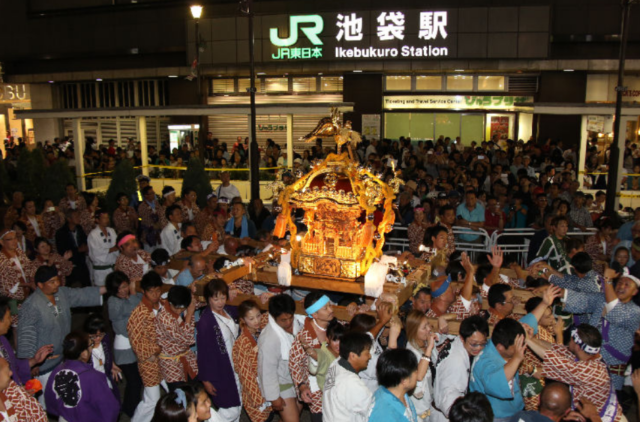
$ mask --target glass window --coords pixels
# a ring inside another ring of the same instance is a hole
[[[248,90],[250,87],[250,78],[239,78],[238,81],[238,93],[241,94],[249,94]],[[257,78],[256,78],[255,82],[257,90],[257,92],[261,92],[260,88],[261,80]]]
[[[386,76],[386,91],[411,91],[411,76]]]
[[[473,76],[457,75],[447,76],[447,91],[473,91]]]
[[[461,115],[454,113],[447,113],[445,114],[436,114],[435,119],[436,127],[435,134],[436,138],[441,136],[448,137],[454,139],[460,135],[460,121]]]
[[[439,76],[416,76],[416,90],[435,91],[442,91],[442,76],[438,75]]]
[[[289,90],[288,83],[288,78],[265,78],[265,88],[266,92],[286,92]]]
[[[293,77],[293,92],[316,92],[316,77]]]
[[[213,93],[235,93],[234,84],[234,79],[230,78],[231,79],[213,79],[212,81],[213,89]]]
[[[342,92],[343,88],[343,77],[333,76],[322,76],[321,79],[321,91],[328,92]]]
[[[478,76],[478,91],[505,91],[505,76]]]
[[[480,142],[484,141],[484,115],[478,115],[474,114],[472,115],[462,115],[461,132],[461,141],[464,146],[470,146],[472,141]]]
[[[411,117],[410,134],[412,140],[434,140],[434,113],[411,113]]]
[[[405,137],[410,136],[410,125],[411,113],[385,113],[385,138],[396,140],[403,136]]]

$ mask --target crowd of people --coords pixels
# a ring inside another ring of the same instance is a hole
[[[13,191],[0,237],[0,415],[8,421],[47,421],[47,413],[67,422],[116,421],[123,414],[135,421],[239,421],[244,411],[252,422],[279,420],[298,422],[305,407],[312,421],[532,421],[536,420],[625,421],[640,389],[640,318],[640,209],[623,225],[603,215],[604,194],[584,195],[576,178],[576,154],[557,142],[485,142],[464,147],[459,139],[412,143],[410,139],[366,141],[354,147],[357,160],[385,180],[398,176],[405,180],[395,208],[399,236],[406,236],[410,247],[402,256],[418,265],[430,263],[433,278],[416,286],[406,304],[386,292],[374,299],[330,292],[265,286],[243,277],[227,285],[220,272],[234,265],[252,265],[252,257],[269,249],[286,247],[287,240],[273,237],[278,207],[267,208],[259,198],[246,205],[227,171],[219,172],[220,182],[200,209],[196,191],[185,186],[179,194],[169,185],[157,193],[149,176],[137,177],[139,190],[131,196],[119,193],[114,204],[101,204],[94,193],[80,192],[70,183],[60,203],[40,202]],[[489,254],[466,255],[459,246],[482,241],[481,230],[491,233],[509,228],[534,228],[525,257],[506,255],[497,244]],[[319,142],[303,154],[294,154],[292,170],[282,173],[283,184],[291,183],[332,151]],[[289,165],[279,147],[271,142],[263,150],[266,165]],[[42,147],[56,158],[74,149],[67,140]],[[110,160],[134,159],[110,144],[105,153]],[[74,307],[92,311],[80,324],[72,324]],[[211,138],[208,161],[227,152]],[[238,138],[231,155],[246,158],[246,142]],[[346,306],[350,321],[338,321],[334,315],[335,306]],[[456,238],[453,226],[467,229]],[[238,295],[253,295],[255,299],[239,301]],[[568,236],[570,228],[581,234]]]

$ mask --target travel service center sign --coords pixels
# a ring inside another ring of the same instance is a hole
[[[322,59],[326,60],[345,59],[401,59],[449,57],[453,37],[448,26],[451,12],[440,10],[427,10],[423,11],[392,11],[321,15],[289,15],[288,30],[277,27],[269,27],[269,36],[272,60],[285,60]]]

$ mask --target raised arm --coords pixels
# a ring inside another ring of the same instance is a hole
[[[500,269],[502,265],[503,261],[503,253],[501,249],[497,246],[492,246],[492,255],[487,255],[489,261],[492,266],[492,270],[488,277],[489,283],[484,282],[489,286],[493,285],[500,282]]]
[[[542,301],[531,313],[535,316],[536,320],[539,321],[543,316],[546,309],[553,304],[553,302],[556,298],[561,297],[563,293],[562,289],[556,286],[551,286],[545,290]]]
[[[515,352],[512,358],[505,364],[504,369],[505,374],[507,381],[513,380],[518,371],[518,369],[524,359],[524,353],[526,348],[525,337],[522,335],[517,335],[514,344],[515,348]]]
[[[526,343],[530,350],[536,354],[536,355],[542,359],[544,359],[545,353],[552,348],[552,344],[542,340],[530,337],[526,339]]]
[[[465,300],[469,301],[472,299],[475,270],[475,268],[471,262],[469,256],[464,251],[461,256],[463,268],[466,270],[466,275],[463,287],[460,294]]]

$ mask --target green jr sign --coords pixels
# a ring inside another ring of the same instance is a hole
[[[276,53],[272,54],[273,60],[295,59],[322,58],[322,47],[323,43],[318,35],[324,30],[324,23],[323,18],[319,15],[302,15],[298,16],[290,16],[290,29],[288,38],[284,39],[280,38],[278,32],[278,28],[270,28],[270,40],[273,45],[279,47]],[[298,41],[300,31],[302,31],[309,41],[316,47],[292,48]],[[301,26],[304,24],[309,24],[312,26]]]

